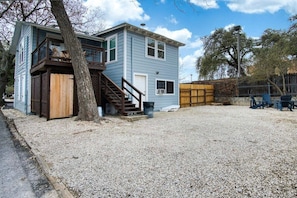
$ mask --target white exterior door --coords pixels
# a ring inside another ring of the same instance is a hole
[[[144,94],[146,95],[143,96],[142,94],[142,102],[145,101],[147,101],[148,97],[147,84],[147,75],[145,74],[134,74],[134,81],[133,85],[140,91]],[[133,98],[133,102],[138,108],[138,102],[137,100]],[[137,96],[138,96],[136,92],[132,93]]]

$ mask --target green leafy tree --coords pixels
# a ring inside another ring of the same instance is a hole
[[[259,42],[259,46],[254,49],[254,64],[251,79],[254,81],[261,81],[265,80],[274,86],[282,96],[287,93],[286,87],[285,76],[290,68],[293,66],[290,44],[291,36],[287,32],[278,30],[267,29],[261,37]],[[272,80],[275,75],[281,76],[282,82],[282,86],[280,87]]]
[[[199,57],[196,62],[196,68],[200,78],[208,79],[221,78],[226,76],[229,77],[233,77],[237,76],[238,66],[238,33],[240,37],[239,41],[240,57],[239,55],[240,66],[240,75],[245,77],[245,69],[248,63],[248,57],[252,51],[253,45],[253,41],[251,38],[247,38],[243,32],[239,32],[235,25],[229,29],[224,29],[222,28],[215,30],[215,32],[210,35],[203,38],[204,52],[203,56]]]
[[[289,29],[288,32],[288,33],[290,37],[290,44],[289,42],[290,47],[289,49],[293,59],[294,59],[296,65],[297,53],[297,49],[296,45],[297,41],[297,15],[295,15],[290,18],[290,19],[292,23],[292,24]]]
[[[0,92],[1,96],[0,103],[1,106],[4,105],[4,101],[2,97],[5,92],[7,84],[8,85],[10,86],[13,85],[14,61],[14,55],[10,54],[9,51],[4,48],[1,42],[0,43],[0,83]]]

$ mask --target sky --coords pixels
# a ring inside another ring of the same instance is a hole
[[[198,57],[203,55],[203,44],[201,40],[202,37],[211,35],[212,32],[219,28],[224,28],[236,25],[240,25],[243,31],[248,37],[257,38],[261,36],[266,29],[282,30],[286,30],[290,27],[291,23],[289,19],[292,16],[297,14],[297,0],[99,0],[85,0],[84,4],[90,9],[100,9],[103,14],[105,29],[119,24],[125,22],[141,27],[140,24],[144,23],[147,30],[157,33],[186,44],[179,49],[180,77],[180,82],[190,82],[198,79],[198,75],[195,67],[195,63]]]

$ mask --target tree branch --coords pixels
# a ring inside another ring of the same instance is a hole
[[[2,18],[5,13],[8,12],[8,11],[12,6],[15,2],[15,0],[13,0],[5,10],[0,13],[0,18]],[[5,4],[3,3],[5,2],[1,3],[1,4]]]

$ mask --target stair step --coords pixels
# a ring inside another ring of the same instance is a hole
[[[107,78],[103,77],[105,76],[103,74],[102,86],[103,84],[101,91],[102,89],[102,94],[104,94],[105,99],[111,104],[120,112],[125,112],[122,114],[126,116],[133,115],[139,115],[143,114],[143,111],[139,111],[135,104],[133,104],[131,100],[127,97],[126,97],[122,99],[122,90],[113,83]],[[124,100],[123,103],[124,103],[122,108],[122,100]],[[106,90],[105,86],[109,86],[108,87]]]
[[[124,114],[126,116],[138,115],[142,115],[144,113],[141,111],[125,111]]]

